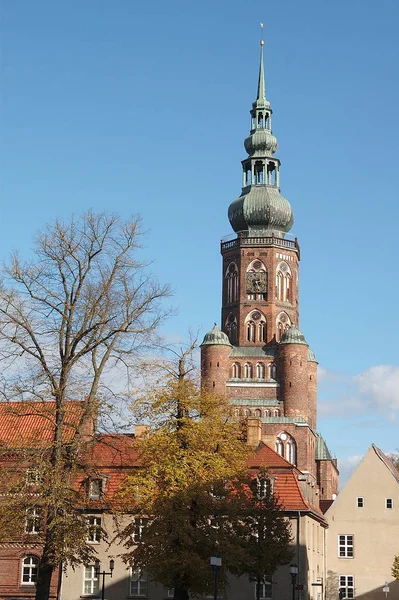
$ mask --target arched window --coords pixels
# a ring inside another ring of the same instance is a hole
[[[226,283],[226,297],[227,303],[232,303],[238,301],[238,269],[236,263],[232,262],[228,266],[225,273]]]
[[[264,412],[264,416],[267,417],[271,416],[270,415],[270,412],[267,408]]]
[[[269,378],[274,379],[276,379],[277,375],[277,368],[275,363],[270,363],[269,368]]]
[[[249,409],[245,409],[244,411],[244,415],[247,416],[251,416],[251,411]]]
[[[257,259],[248,264],[246,276],[246,282],[247,298],[250,300],[267,300],[267,271],[263,262]]]
[[[260,409],[256,409],[254,412],[254,417],[261,417],[261,411]]]
[[[267,340],[267,328],[266,319],[263,313],[258,310],[254,310],[246,316],[246,321],[247,341],[252,342],[258,342],[265,343]]]
[[[240,378],[240,364],[238,363],[233,363],[232,368],[232,378]]]
[[[37,581],[38,569],[39,559],[35,556],[29,555],[24,558],[22,562],[22,575],[21,580],[22,584],[27,585],[34,585]]]
[[[234,314],[230,312],[225,322],[225,326],[230,343],[233,345],[237,343],[237,320]]]
[[[253,377],[253,373],[252,364],[250,363],[245,363],[244,366],[244,378],[248,379]]]
[[[282,456],[283,456],[284,452],[284,448],[283,444],[281,440],[277,438],[276,443],[276,452]]]
[[[292,439],[289,439],[286,444],[285,449],[285,458],[290,462],[294,464],[296,464],[296,449],[295,444]]]
[[[274,409],[274,415],[275,417],[279,417],[280,415],[280,411],[276,409],[275,411]]]
[[[291,324],[290,318],[289,317],[287,313],[283,312],[281,312],[278,316],[276,320],[276,336],[277,342],[280,342],[285,331]]]
[[[248,321],[247,324],[247,340],[251,342],[255,342],[255,323],[252,321]]]
[[[265,377],[265,368],[264,363],[257,363],[256,366],[256,378],[260,379],[264,379]]]
[[[296,464],[296,444],[294,439],[290,435],[285,432],[282,432],[277,436],[276,441],[276,449],[278,452],[280,454],[285,457],[287,461],[291,462],[292,464]]]
[[[292,280],[292,274],[289,266],[285,262],[281,262],[278,266],[276,272],[276,299],[280,301],[287,302],[292,302],[292,295],[291,297],[292,288],[291,284]]]

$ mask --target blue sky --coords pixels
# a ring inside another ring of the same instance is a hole
[[[344,470],[374,442],[387,452],[398,449],[399,363],[397,348],[399,329],[397,263],[398,178],[397,165],[399,130],[397,115],[399,42],[397,34],[399,6],[396,0],[337,0],[333,2],[282,0],[277,3],[261,2],[246,5],[236,0],[189,2],[182,0],[139,2],[132,0],[0,0],[0,166],[1,172],[0,255],[3,259],[15,247],[28,251],[36,231],[51,218],[89,209],[116,211],[124,215],[141,212],[147,232],[145,255],[154,259],[153,272],[173,286],[178,315],[168,322],[165,332],[170,339],[184,338],[188,329],[207,331],[220,316],[220,238],[231,233],[226,212],[231,201],[239,195],[241,182],[240,161],[246,155],[242,145],[249,129],[249,108],[255,97],[259,50],[259,21],[264,21],[267,94],[274,111],[273,130],[279,142],[282,194],[290,200],[295,216],[294,232],[301,245],[301,328],[320,362],[319,427]]]

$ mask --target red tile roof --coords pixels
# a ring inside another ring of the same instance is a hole
[[[35,402],[0,402],[0,447],[5,446],[16,448],[28,448],[43,447],[50,443],[53,437],[54,429],[55,403],[51,401],[39,401]],[[84,413],[83,401],[68,401],[66,404],[66,426],[64,430],[64,441],[72,439],[81,418]]]

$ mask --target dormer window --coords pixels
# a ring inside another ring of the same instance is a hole
[[[102,498],[104,494],[106,485],[106,477],[102,478],[94,478],[89,480],[88,485],[88,497],[93,500]]]

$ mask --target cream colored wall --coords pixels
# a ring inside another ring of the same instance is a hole
[[[292,532],[292,542],[295,553],[292,561],[299,566],[299,574],[297,583],[306,585],[304,591],[295,591],[295,600],[322,600],[316,595],[321,588],[312,587],[311,583],[316,582],[317,576],[324,576],[324,540],[325,530],[317,521],[305,515],[301,515],[299,525],[299,537],[297,541],[298,519],[293,517],[290,521]],[[93,545],[97,551],[101,566],[100,570],[109,570],[109,561],[112,557],[115,561],[115,567],[112,578],[106,577],[106,590],[105,597],[109,600],[124,600],[129,597],[129,569],[119,556],[125,549],[122,545],[112,541],[115,535],[115,524],[112,516],[103,515],[103,526],[109,535],[108,540]],[[83,582],[84,566],[78,566],[74,571],[69,567],[63,577],[61,600],[78,600],[83,597]],[[278,569],[273,577],[273,600],[292,600],[292,585],[288,565]],[[239,578],[231,578],[225,597],[231,600],[253,600],[255,596],[255,585],[244,577]],[[150,581],[148,585],[148,600],[166,600],[168,592],[165,588]]]
[[[382,589],[385,581],[392,582],[391,569],[394,556],[399,552],[399,485],[391,473],[371,447],[344,488],[326,514],[329,525],[327,536],[327,600],[338,600],[338,576],[343,575],[354,575],[355,597],[369,600],[373,598],[384,600]],[[338,538],[340,534],[354,535],[354,558],[338,558]],[[393,498],[393,509],[386,509],[385,498]],[[364,497],[364,508],[357,508],[357,497]]]

